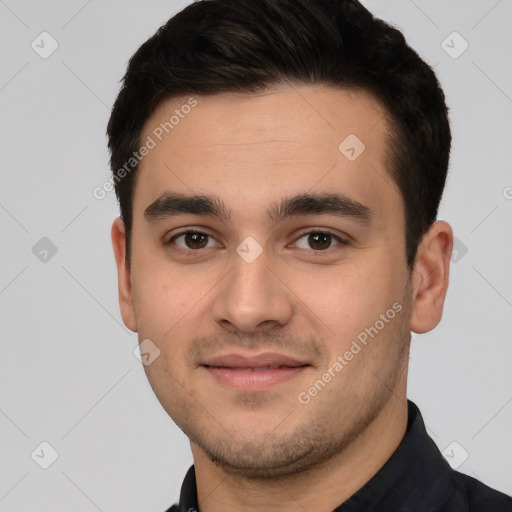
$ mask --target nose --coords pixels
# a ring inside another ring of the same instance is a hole
[[[280,274],[279,267],[264,250],[254,261],[249,262],[234,252],[233,257],[233,267],[215,290],[215,294],[211,307],[213,318],[221,327],[235,333],[242,332],[246,333],[268,331],[287,324],[291,320],[294,310],[293,292],[287,287],[285,276]]]

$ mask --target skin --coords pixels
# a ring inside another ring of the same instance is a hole
[[[406,384],[410,334],[431,331],[440,321],[447,288],[453,235],[447,222],[437,221],[422,239],[411,274],[406,265],[404,208],[401,194],[386,170],[387,126],[384,109],[374,97],[362,91],[346,91],[319,85],[297,86],[285,85],[255,95],[227,94],[196,98],[198,105],[141,161],[133,201],[132,260],[127,263],[124,224],[118,217],[112,225],[112,238],[118,271],[120,307],[124,323],[143,340],[148,338],[160,349],[160,356],[145,369],[152,388],[167,412],[191,440],[201,512],[248,510],[333,510],[363,486],[386,462],[402,440],[407,424]],[[240,351],[246,353],[279,352],[310,364],[294,378],[263,391],[241,392],[220,384],[200,364],[207,356]],[[370,224],[326,214],[291,217],[273,225],[264,213],[270,204],[292,194],[339,192],[367,206],[372,212]],[[235,213],[229,221],[191,214],[177,215],[152,221],[144,219],[144,210],[165,192],[216,195]],[[311,387],[351,345],[360,332],[372,325],[397,302],[403,307],[307,405],[299,402],[297,396]],[[171,99],[161,104],[144,126],[141,141],[187,101],[188,97]],[[185,236],[166,244],[178,232],[196,227],[212,237],[187,257],[180,249],[187,248]],[[250,264],[237,254],[236,247],[249,235],[261,245],[262,253]],[[351,133],[365,143],[365,150],[352,162],[337,147]],[[334,234],[320,250],[308,234],[321,232]],[[337,236],[349,242],[340,245]]]

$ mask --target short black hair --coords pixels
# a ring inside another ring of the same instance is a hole
[[[389,128],[387,170],[400,189],[405,205],[407,266],[412,270],[418,246],[422,237],[436,219],[448,171],[451,136],[444,94],[432,68],[409,46],[400,30],[375,17],[356,0],[200,0],[189,5],[166,22],[131,57],[107,126],[108,144],[111,154],[110,165],[115,178],[115,188],[126,230],[128,262],[131,250],[132,206],[138,165],[120,179],[117,173],[141,146],[140,134],[144,123],[164,100],[189,94],[210,95],[228,92],[255,93],[286,84],[323,84],[345,89],[363,90],[373,94],[385,108]]]

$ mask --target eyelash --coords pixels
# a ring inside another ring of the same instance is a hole
[[[304,249],[298,248],[302,251],[319,254],[327,252],[337,247],[349,245],[349,242],[345,239],[327,230],[314,229],[303,233],[295,240],[295,243],[302,238],[308,235],[315,234],[319,234],[328,235],[338,241],[338,244],[332,247],[325,249],[316,250],[312,249]],[[164,245],[169,246],[179,237],[187,234],[194,233],[206,235],[208,237],[214,239],[214,237],[202,230],[195,228],[188,228],[188,229],[180,232],[172,236],[169,240],[164,243]],[[187,255],[194,255],[208,248],[196,249],[186,249],[177,245],[179,251]]]

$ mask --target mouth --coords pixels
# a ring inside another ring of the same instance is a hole
[[[239,354],[229,354],[210,358],[201,365],[216,381],[224,386],[241,391],[262,391],[294,378],[312,365],[281,354],[266,353],[255,356],[246,356]]]

